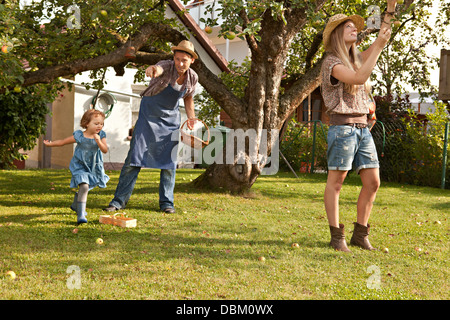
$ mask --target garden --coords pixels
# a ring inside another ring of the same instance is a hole
[[[449,300],[448,241],[448,217],[450,205],[450,194],[448,190],[383,181],[371,217],[371,243],[379,250],[371,252],[350,246],[352,253],[335,252],[329,245],[329,231],[323,203],[326,174],[300,174],[298,179],[289,172],[260,177],[249,192],[240,196],[191,188],[190,184],[203,170],[178,169],[175,196],[177,212],[173,214],[161,214],[158,205],[158,171],[150,169],[141,172],[129,206],[120,213],[137,220],[136,228],[127,228],[99,223],[99,218],[111,198],[119,176],[119,171],[107,171],[111,179],[106,189],[95,189],[89,195],[88,224],[77,226],[75,213],[69,208],[75,190],[69,189],[70,174],[69,170],[0,170],[0,290],[3,299],[96,300],[122,299],[151,300],[334,300],[362,299],[416,300]],[[358,176],[350,174],[345,183],[341,195],[341,219],[350,238],[356,215],[356,197],[361,186]],[[9,270],[16,275],[12,279]]]

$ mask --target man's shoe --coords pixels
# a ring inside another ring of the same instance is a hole
[[[163,209],[163,212],[166,213],[175,213],[175,209],[170,207]]]
[[[109,207],[103,209],[103,211],[112,212],[118,211],[119,209],[115,207],[110,205],[111,206],[107,206]]]

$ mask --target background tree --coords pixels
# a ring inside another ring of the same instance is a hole
[[[16,86],[26,87],[39,83],[50,83],[59,77],[72,76],[84,71],[93,70],[93,77],[98,76],[98,70],[112,65],[119,75],[127,67],[143,68],[160,60],[170,58],[170,44],[175,44],[186,38],[175,20],[164,18],[165,1],[148,0],[139,2],[94,0],[75,3],[80,10],[79,28],[68,27],[68,16],[77,14],[72,9],[73,0],[53,0],[34,3],[24,8],[20,8],[17,1],[3,1],[0,7],[0,28],[3,32],[1,41],[10,43],[8,53],[0,55],[0,64],[10,71],[0,77],[0,94],[9,94]],[[369,5],[378,4],[383,11],[385,5],[384,1],[345,0],[341,1],[320,0],[312,1],[299,0],[285,1],[250,1],[218,0],[222,7],[218,13],[224,19],[222,34],[233,31],[246,41],[252,53],[245,79],[240,76],[244,73],[231,73],[225,82],[209,71],[200,59],[192,66],[199,75],[199,81],[214,100],[232,119],[234,129],[254,129],[258,135],[255,140],[259,142],[264,130],[269,133],[268,140],[280,129],[285,121],[297,107],[320,83],[319,77],[323,51],[321,43],[322,32],[327,19],[335,13],[360,14],[365,18],[370,16]],[[234,164],[213,164],[196,180],[196,184],[223,188],[237,192],[249,190],[266,164],[264,157],[252,162],[249,155],[258,151],[263,147],[270,153],[272,145],[260,146],[258,142],[251,151],[249,143],[244,153],[236,154]],[[413,1],[409,0],[397,9],[399,13],[405,12],[404,20],[412,17],[411,5]],[[375,27],[364,31],[360,35],[361,40],[368,39],[379,30]],[[226,84],[234,82],[232,77],[244,86],[237,91]],[[125,54],[130,47],[134,47],[137,56],[131,60]],[[21,67],[24,60],[28,61],[29,67],[25,70]],[[425,19],[425,15],[416,14],[414,19]],[[238,160],[244,160],[242,165]],[[57,81],[50,86],[57,85]]]

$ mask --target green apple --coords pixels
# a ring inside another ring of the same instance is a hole
[[[294,243],[290,246],[293,248],[299,248],[300,247],[298,243]]]
[[[236,34],[234,32],[230,31],[228,33],[227,31],[226,38],[229,40],[233,40],[236,36]]]
[[[211,34],[212,32],[212,28],[210,26],[206,26],[205,29],[204,29],[207,34]]]
[[[19,86],[15,86],[13,90],[15,90],[13,91],[18,93],[21,92],[22,88]]]
[[[266,260],[264,256],[261,256],[257,259],[260,261],[264,262]]]
[[[102,10],[101,9],[100,14],[106,17],[108,14],[106,10]]]
[[[98,238],[97,237],[96,242],[98,245],[102,245],[103,243],[103,239],[102,238]]]

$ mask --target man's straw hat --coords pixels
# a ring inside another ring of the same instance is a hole
[[[192,43],[186,40],[182,40],[178,45],[171,48],[173,52],[177,50],[179,51],[183,51],[188,53],[191,54],[194,59],[198,59],[198,57],[196,53],[194,51],[194,47]]]
[[[364,27],[365,21],[361,16],[357,15],[347,16],[343,14],[336,14],[330,18],[327,24],[323,33],[323,38],[325,50],[327,50],[329,46],[330,42],[330,38],[331,34],[335,28],[339,26],[342,23],[348,20],[349,20],[353,21],[358,31],[358,32],[362,31]]]

